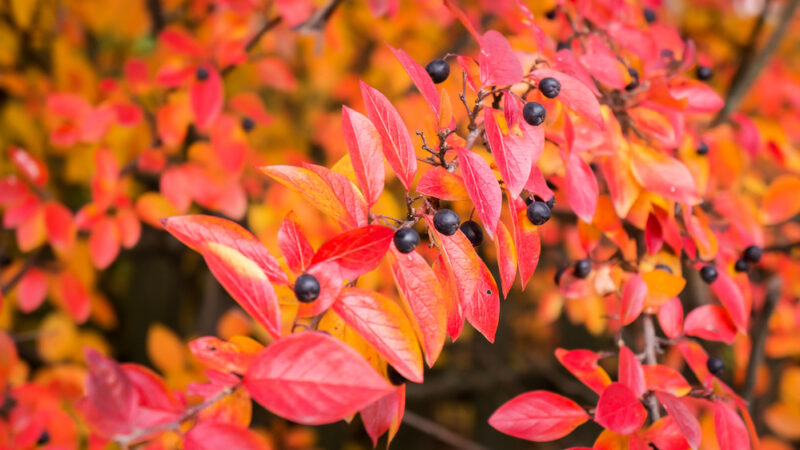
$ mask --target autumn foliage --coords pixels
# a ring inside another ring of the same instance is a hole
[[[390,445],[408,426],[431,435],[437,446],[509,448],[526,439],[538,448],[783,450],[800,441],[800,307],[799,303],[800,193],[800,77],[798,1],[522,0],[360,1],[270,0],[6,0],[0,11],[0,449],[51,448],[243,449],[344,447],[307,427],[347,421],[358,445]],[[455,432],[462,420],[405,407],[415,400],[431,412],[452,373],[456,392],[480,377],[490,412]],[[469,365],[480,366],[473,378],[458,373]]]

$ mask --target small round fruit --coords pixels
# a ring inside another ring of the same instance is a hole
[[[450,66],[445,60],[441,59],[436,59],[427,64],[425,69],[431,78],[434,83],[437,84],[444,82],[449,76],[450,72]]]
[[[255,123],[252,119],[248,117],[244,117],[241,122],[241,126],[243,130],[243,131],[248,132],[252,131],[255,127]]]
[[[647,23],[652,23],[656,21],[656,13],[652,9],[646,8],[643,11],[643,13],[644,17]]]
[[[672,270],[668,265],[661,263],[655,265],[655,269],[657,269],[662,270],[671,274],[674,272]]]
[[[36,442],[36,445],[40,446],[44,446],[48,444],[50,442],[51,438],[48,432],[46,430],[41,433]]]
[[[482,243],[484,236],[481,226],[475,221],[470,220],[462,223],[460,229],[472,244],[473,246],[477,247]]]
[[[696,154],[699,155],[704,155],[708,154],[709,150],[709,148],[706,142],[704,141],[700,141],[697,148],[696,149]]]
[[[752,263],[758,263],[762,256],[763,252],[761,248],[755,245],[751,245],[746,248],[743,253],[743,257],[747,262]]]
[[[203,81],[207,80],[209,76],[209,71],[208,73],[207,69],[201,67],[196,70],[196,79],[199,81]]]
[[[551,211],[545,202],[538,200],[530,204],[527,208],[526,214],[528,218],[531,223],[538,226],[542,225],[548,221],[551,217]]]
[[[702,65],[697,67],[696,71],[696,75],[699,80],[704,81],[708,80],[709,79],[713,76],[713,72],[711,68],[707,66],[702,66]]]
[[[420,239],[418,232],[412,228],[408,227],[404,227],[397,230],[394,235],[393,240],[395,246],[400,253],[407,254],[414,250],[419,243]]]
[[[717,279],[718,275],[718,270],[712,265],[707,265],[700,268],[700,273],[702,280],[709,284],[713,283]]]
[[[459,230],[460,219],[456,213],[449,209],[441,209],[435,213],[433,219],[435,228],[438,232],[447,236],[452,236]]]
[[[318,298],[321,288],[318,280],[313,275],[307,274],[302,274],[296,279],[294,287],[294,292],[298,301],[305,303],[311,302]]]
[[[546,77],[539,81],[538,87],[542,94],[543,95],[548,98],[555,98],[559,95],[561,87],[560,83],[557,79],[550,77]]]
[[[545,13],[545,17],[549,20],[553,20],[556,18],[557,14],[557,10],[558,9],[554,8]]]
[[[628,68],[628,72],[631,77],[631,81],[628,85],[624,86],[626,91],[631,91],[637,88],[639,85],[640,80],[638,71],[636,69],[632,68]]]
[[[571,48],[570,43],[565,41],[559,41],[556,48],[557,50],[558,51]]]
[[[573,270],[574,276],[581,279],[586,278],[590,274],[592,269],[592,265],[591,261],[587,258],[588,259],[582,259],[577,261],[574,266]]]
[[[734,269],[737,272],[747,272],[749,269],[749,264],[744,258],[740,258],[735,262]]]
[[[546,110],[544,106],[537,102],[531,101],[532,102],[527,102],[523,108],[523,117],[526,122],[531,125],[536,126],[541,125],[545,121],[546,115]]]
[[[710,355],[707,360],[707,368],[712,375],[719,376],[725,371],[726,367],[724,360],[718,356],[714,355]]]
[[[407,381],[405,377],[398,372],[393,366],[387,364],[387,378],[393,385],[398,386],[403,384]]]

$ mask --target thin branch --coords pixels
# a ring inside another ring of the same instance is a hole
[[[761,50],[757,52],[755,42],[759,40],[757,33],[760,29],[756,29],[751,37],[752,45],[751,56],[746,55],[743,59],[728,91],[724,106],[712,123],[713,127],[726,121],[731,114],[737,109],[752,85],[758,77],[772,55],[777,49],[787,31],[792,18],[800,4],[800,0],[789,0],[780,15],[778,24],[767,42]]]
[[[187,409],[180,417],[172,421],[147,428],[137,429],[126,435],[118,436],[114,436],[114,441],[120,444],[121,447],[126,448],[132,443],[136,441],[163,431],[178,429],[182,423],[195,418],[200,412],[233,393],[242,384],[238,384],[227,387],[212,397]]]
[[[245,45],[245,52],[251,51],[257,44],[264,35],[273,28],[280,24],[282,20],[280,16],[277,16],[264,23],[264,24],[248,41]],[[223,76],[227,74],[235,68],[235,64],[231,64],[226,67],[221,71],[221,75]]]
[[[151,29],[153,35],[158,35],[161,30],[163,29],[165,24],[160,0],[147,0],[147,8],[151,21]]]
[[[442,442],[446,443],[452,447],[464,450],[488,450],[488,448],[471,440],[459,435],[437,423],[408,410],[406,410],[403,416],[403,422],[412,427],[436,438]]]
[[[319,33],[324,29],[325,25],[336,9],[344,0],[330,0],[326,5],[318,9],[314,14],[301,24],[297,25],[294,29],[301,34],[312,34]]]
[[[645,361],[647,365],[653,365],[657,363],[656,354],[658,342],[657,342],[655,328],[653,321],[653,316],[650,314],[645,314],[643,318],[644,351],[645,357]],[[647,402],[651,417],[652,422],[655,422],[660,419],[660,412],[657,399],[652,395],[647,397]]]
[[[28,257],[25,261],[22,266],[14,276],[4,285],[0,288],[0,293],[3,296],[7,295],[16,285],[22,278],[28,270],[32,268],[38,260],[42,252],[40,250],[33,254]]]
[[[780,277],[774,276],[767,283],[767,291],[764,304],[760,314],[751,331],[751,349],[746,370],[746,376],[742,394],[743,399],[748,402],[751,412],[754,412],[753,394],[757,376],[757,370],[764,360],[765,354],[765,344],[768,333],[768,327],[769,321],[781,296],[782,284]]]

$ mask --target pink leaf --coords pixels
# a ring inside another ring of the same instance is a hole
[[[405,383],[393,392],[382,397],[375,402],[363,409],[360,413],[365,428],[375,447],[380,436],[394,427],[399,427],[405,408]],[[391,442],[393,434],[390,430],[388,441]]]
[[[42,270],[34,267],[29,269],[19,281],[18,290],[18,303],[20,310],[24,313],[29,313],[35,310],[41,305],[45,298],[47,293],[47,274]]]
[[[683,333],[683,321],[684,317],[682,304],[679,298],[675,297],[660,306],[658,313],[658,320],[662,330],[667,337],[671,339],[675,339]]]
[[[497,254],[497,260],[503,292],[503,296],[507,297],[509,291],[516,277],[517,263],[517,252],[515,246],[513,237],[503,222],[499,220],[495,242]]]
[[[747,332],[750,313],[750,305],[745,300],[739,287],[729,275],[723,271],[720,271],[718,277],[711,285],[712,290],[727,311],[732,321],[739,331]]]
[[[656,392],[656,396],[683,434],[691,448],[698,448],[702,437],[700,424],[692,411],[686,407],[682,400],[668,393],[662,392]]]
[[[278,232],[277,240],[279,249],[290,269],[295,272],[302,272],[310,265],[314,254],[314,249],[308,241],[297,221],[295,213],[291,210],[284,219]]]
[[[733,408],[723,401],[719,400],[714,402],[714,426],[720,450],[729,450],[750,449],[750,439],[746,428],[741,418]]]
[[[515,397],[500,407],[489,419],[489,424],[497,430],[512,436],[533,441],[548,441],[558,439],[567,435],[589,419],[589,415],[576,403],[570,399],[557,394],[545,391],[532,391]]]
[[[567,195],[570,206],[579,218],[585,222],[591,223],[593,219],[597,205],[599,190],[597,180],[591,168],[574,150],[569,156],[566,172],[567,191]]]
[[[635,274],[628,279],[624,285],[621,302],[620,320],[623,326],[628,325],[634,321],[641,314],[648,291],[646,283],[639,274]]]
[[[497,118],[500,112],[487,107],[484,113],[486,134],[494,158],[507,189],[512,197],[518,197],[530,176],[531,168],[535,157],[537,160],[541,153],[529,145],[520,145],[524,143],[534,143],[524,138],[522,131],[521,124],[515,123],[516,127],[512,128],[512,123],[508,124],[508,134],[503,134]],[[516,108],[518,113],[516,118],[522,118],[518,103],[512,101],[506,103],[508,109]],[[542,139],[536,143],[541,145],[541,150],[545,141]]]
[[[520,277],[523,291],[528,281],[535,271],[541,254],[541,237],[537,226],[533,225],[527,217],[526,212],[526,206],[524,201],[520,199],[514,199],[509,201],[509,207],[511,210],[514,239],[516,247]]]
[[[393,388],[359,353],[338,340],[324,333],[311,331],[291,335],[273,342],[256,357],[244,378],[244,385],[255,401],[274,413],[294,422],[310,425],[315,425],[335,422],[346,418],[382,397],[392,392]]]
[[[229,423],[205,421],[199,423],[190,429],[186,434],[182,447],[186,450],[214,450],[224,448],[247,450],[267,450],[270,448],[264,440],[255,432],[247,428],[234,425]]]
[[[224,98],[222,78],[215,68],[209,65],[201,67],[207,71],[208,77],[204,80],[193,79],[190,89],[190,96],[191,106],[197,128],[202,131],[206,130],[219,115],[222,109]]]
[[[702,305],[689,312],[686,317],[684,325],[684,330],[685,334],[698,337],[709,340],[720,341],[729,344],[733,342],[736,336],[736,328],[723,307],[715,305]]]
[[[629,435],[640,429],[647,417],[647,411],[629,387],[619,383],[613,383],[605,389],[601,395],[596,408],[594,420],[602,426],[618,434]]]
[[[463,175],[466,188],[489,237],[493,238],[500,216],[502,205],[502,192],[493,172],[486,161],[478,155],[465,149],[457,148],[458,159]]]
[[[410,189],[413,183],[417,168],[416,154],[406,126],[396,109],[384,95],[362,81],[361,86],[362,95],[369,119],[375,125],[382,139],[382,149],[389,164],[395,172],[406,189]]]
[[[89,240],[89,250],[92,261],[96,268],[100,270],[107,268],[116,258],[119,253],[120,247],[120,240],[115,220],[111,216],[106,216],[97,221],[92,228]]]
[[[439,115],[440,97],[430,76],[424,68],[401,49],[396,49],[387,45],[394,54],[428,103],[438,118]]]
[[[503,86],[516,84],[521,81],[523,74],[523,69],[516,55],[505,37],[500,33],[493,30],[485,32],[480,41],[481,51],[479,59],[480,69],[480,77],[482,86]]]
[[[642,396],[647,390],[646,386],[644,370],[638,359],[627,346],[620,347],[618,377],[620,382],[629,388],[637,398]]]
[[[450,172],[442,166],[437,166],[424,173],[417,184],[416,189],[418,193],[434,197],[439,199],[452,201],[465,200],[469,198],[469,196],[464,185],[463,179],[459,176]]]
[[[351,161],[360,189],[370,206],[375,203],[383,192],[385,176],[383,158],[381,151],[381,139],[374,125],[363,115],[343,105],[342,110],[342,126],[344,138],[347,145]]]
[[[669,93],[678,100],[687,99],[687,105],[685,111],[689,113],[714,113],[721,109],[724,105],[724,101],[722,97],[707,84],[703,82],[694,80],[687,80],[680,84],[669,87]]]
[[[531,75],[538,81],[544,78],[551,77],[557,79],[561,85],[561,90],[558,99],[568,108],[580,115],[596,124],[599,128],[604,128],[604,121],[598,100],[593,93],[584,83],[573,77],[551,69],[544,68],[533,71]]]

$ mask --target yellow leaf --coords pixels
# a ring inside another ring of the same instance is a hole
[[[177,372],[182,371],[186,365],[185,346],[179,337],[173,332],[163,325],[156,323],[149,328],[147,336],[147,352],[150,359],[154,366],[164,373]]]
[[[47,362],[53,362],[66,359],[76,351],[79,342],[77,328],[72,320],[66,315],[60,313],[56,313],[48,316],[42,323],[39,329],[39,335],[37,341],[37,350],[41,358]]]
[[[782,222],[791,218],[800,212],[800,183],[800,177],[789,175],[783,175],[776,178],[769,187],[762,201],[761,208],[764,222],[767,224],[774,224]]]

